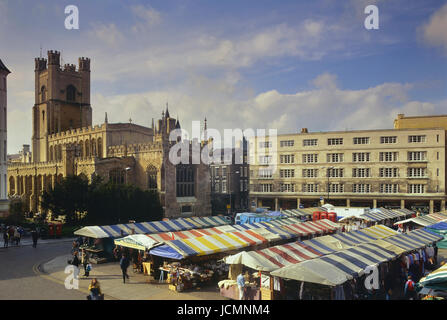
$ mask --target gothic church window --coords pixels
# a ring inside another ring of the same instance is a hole
[[[42,103],[46,101],[46,90],[45,86],[42,86],[41,91],[41,101]]]
[[[67,101],[75,101],[76,89],[73,85],[68,85],[66,91],[66,97]]]
[[[147,169],[148,189],[151,191],[156,191],[157,189],[157,170],[155,166],[151,165],[149,165]]]
[[[194,188],[194,170],[192,166],[188,165],[176,165],[176,191],[177,197],[189,197],[195,195]]]
[[[124,184],[125,182],[125,173],[124,169],[118,168],[116,168],[109,171],[109,179],[112,183],[117,184]]]

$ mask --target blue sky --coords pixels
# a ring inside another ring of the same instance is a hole
[[[91,95],[94,124],[102,123],[106,111],[111,122],[126,122],[131,117],[135,123],[149,126],[153,117],[157,119],[168,100],[172,116],[179,116],[183,127],[189,130],[193,121],[207,117],[209,126],[221,130],[225,128],[275,128],[280,133],[295,132],[305,126],[311,131],[329,130],[390,128],[397,113],[412,114],[447,114],[447,1],[419,0],[284,1],[249,0],[229,1],[136,1],[62,1],[0,0],[0,58],[13,72],[8,79],[8,151],[15,154],[31,137],[31,111],[34,101],[34,57],[39,56],[42,45],[44,57],[47,50],[60,50],[64,63],[77,63],[77,57],[86,56],[92,58],[92,86]],[[64,8],[70,4],[78,5],[80,13],[80,30],[66,30]],[[364,7],[373,3],[379,7],[379,30],[366,30]]]

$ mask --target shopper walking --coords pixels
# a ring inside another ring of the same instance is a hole
[[[14,240],[16,244],[16,246],[18,246],[20,241],[20,234],[18,230],[18,227],[16,227],[14,231]]]
[[[404,295],[406,300],[416,300],[416,295],[415,284],[411,276],[408,276],[408,279],[406,283],[405,284],[404,291]]]
[[[125,254],[123,254],[121,259],[120,262],[120,266],[122,271],[123,279],[123,283],[125,283],[125,280],[126,278],[129,279],[129,277],[127,273],[127,268],[128,268],[130,263],[129,260]]]
[[[5,229],[3,235],[4,247],[7,248],[9,244],[9,236],[8,231],[9,230]]]
[[[37,231],[35,228],[31,233],[33,244],[33,248],[36,248],[37,247],[38,235]]]
[[[91,266],[89,260],[89,255],[87,251],[83,249],[82,251],[81,262],[84,268],[84,275],[85,277],[89,277],[89,273],[91,269]]]

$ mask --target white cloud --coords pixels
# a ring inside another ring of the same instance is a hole
[[[400,113],[408,115],[440,114],[447,105],[447,101],[432,103],[420,101],[410,101],[408,96],[413,86],[406,84],[388,83],[360,90],[343,90],[337,87],[335,74],[322,74],[314,80],[315,88],[290,94],[286,94],[273,90],[255,94],[248,88],[242,89],[239,84],[236,86],[230,76],[218,79],[212,79],[201,76],[194,76],[183,84],[163,91],[149,91],[138,94],[105,97],[95,94],[94,103],[94,119],[99,122],[103,122],[105,110],[109,112],[109,121],[127,121],[130,117],[140,124],[149,126],[152,118],[159,118],[167,100],[169,100],[170,112],[174,118],[178,113],[183,128],[191,130],[191,121],[208,118],[208,127],[218,129],[223,134],[223,129],[246,128],[267,128],[277,129],[279,133],[298,132],[302,126],[312,131],[393,128],[393,119]]]
[[[131,28],[135,32],[142,32],[147,31],[149,27],[160,24],[162,21],[161,13],[150,6],[146,7],[142,5],[132,6],[131,9],[132,13],[140,20]]]
[[[432,46],[439,46],[444,48],[446,55],[447,53],[447,4],[442,7],[432,15],[427,23],[421,27],[422,31],[423,40],[428,44]]]
[[[124,39],[123,35],[118,29],[115,24],[112,23],[107,25],[94,25],[92,31],[89,31],[89,35],[96,41],[98,40],[102,43],[112,47],[115,47],[121,43]]]

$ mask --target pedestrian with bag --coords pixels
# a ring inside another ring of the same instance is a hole
[[[89,261],[89,256],[88,252],[86,252],[83,248],[82,251],[81,262],[84,268],[84,275],[85,277],[89,277],[89,272],[92,270],[91,265]]]
[[[123,279],[123,283],[125,283],[125,280],[126,278],[129,279],[129,277],[127,273],[127,268],[128,268],[130,263],[129,260],[125,254],[123,254],[121,259],[120,262],[120,266],[122,271]]]
[[[411,275],[409,275],[408,278],[407,282],[405,283],[404,294],[406,300],[416,300],[417,295],[416,294],[415,284],[413,280]]]
[[[78,257],[78,253],[76,250],[73,256],[73,259],[71,260],[71,264],[76,267],[78,268],[80,263],[80,261]]]

